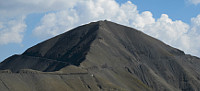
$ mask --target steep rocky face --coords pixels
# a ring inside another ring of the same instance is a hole
[[[112,22],[106,21],[99,21],[84,25],[45,41],[34,46],[25,51],[22,55],[15,55],[3,61],[0,65],[0,69],[4,70],[9,69],[13,72],[23,72],[22,69],[31,69],[40,71],[44,71],[41,73],[36,73],[44,75],[43,72],[50,72],[55,75],[59,75],[75,73],[78,80],[84,74],[80,74],[83,69],[87,76],[81,80],[83,86],[87,86],[87,89],[93,87],[97,90],[115,89],[116,90],[126,90],[130,91],[137,90],[147,91],[151,90],[162,91],[196,91],[200,90],[200,59],[186,54],[182,51],[171,47],[158,40],[151,37],[137,30],[121,25]],[[86,84],[84,79],[89,79],[96,85],[93,86]],[[77,85],[72,82],[66,86],[72,86]],[[49,76],[53,79],[60,80],[53,76]],[[35,72],[29,72],[26,74],[30,73],[34,75]],[[21,80],[26,82],[22,76]],[[48,76],[53,74],[44,74]],[[36,78],[41,76],[39,74]],[[73,65],[75,66],[69,69]],[[16,75],[17,78],[20,75]],[[76,89],[70,88],[72,90]],[[8,73],[5,74],[9,75]]]
[[[30,48],[21,55],[15,55],[7,59],[0,64],[0,68],[3,69],[10,69],[14,72],[18,72],[21,69],[31,69],[43,71],[47,72],[52,71],[57,71],[65,66],[72,64],[73,65],[80,65],[80,64],[85,58],[85,56],[90,47],[91,42],[94,40],[97,34],[96,31],[97,33],[98,27],[99,29],[98,23],[90,23],[92,24],[82,26],[74,29],[70,31],[60,35],[48,40],[38,44]]]
[[[98,27],[99,29],[98,23],[91,23],[91,24],[79,27],[70,31],[60,35],[56,37],[35,46],[29,49],[24,53],[21,55],[26,55],[30,56],[48,58],[46,59],[51,59],[63,62],[66,62],[74,65],[78,65],[83,61],[86,54],[90,47],[90,45],[95,38],[96,38]]]

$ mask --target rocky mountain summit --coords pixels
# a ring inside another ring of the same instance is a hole
[[[0,63],[0,90],[3,91],[200,91],[200,59],[196,57],[189,55],[178,49],[172,47],[162,42],[135,29],[104,20],[104,21],[93,22],[76,28],[57,36],[38,44],[30,48],[20,55],[14,55],[6,59]]]

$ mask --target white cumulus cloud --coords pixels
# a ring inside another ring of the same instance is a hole
[[[175,21],[173,21],[167,16],[169,15],[164,14],[163,13],[159,19],[157,19],[157,21],[155,23],[147,24],[144,26],[142,30],[146,33],[151,35],[152,36],[153,36],[160,39],[165,42],[168,43],[172,44],[176,42],[174,41],[176,41],[182,36],[186,33],[187,33],[188,29],[189,29],[189,25],[188,25],[185,23],[179,20]]]
[[[41,13],[50,11],[54,11],[66,9],[71,7],[79,0],[0,0],[0,11],[1,15],[0,17],[10,17],[30,14],[31,13]]]
[[[188,0],[189,2],[196,5],[200,3],[200,0]]]
[[[26,24],[24,22],[24,17],[14,20],[10,20],[5,22],[0,22],[0,45],[2,45],[10,43],[21,43],[23,38],[23,34],[26,28]]]
[[[199,42],[200,38],[200,13],[198,16],[191,19],[191,23],[192,23],[189,34],[188,34],[190,39],[191,39],[190,43],[191,47],[191,52],[190,50],[191,53],[199,56],[200,54],[200,50],[199,52],[200,48],[199,44],[200,46],[200,40]]]
[[[62,11],[55,13],[50,13],[44,16],[41,21],[41,25],[35,28],[33,32],[36,36],[44,38],[49,37],[51,37],[61,33],[74,26],[74,24],[78,22],[78,18],[77,15],[74,10],[65,10],[67,11]]]
[[[154,37],[159,39],[168,44],[174,47],[176,47],[185,51],[188,53],[192,48],[191,48],[191,44],[189,44],[190,40],[188,33],[189,31],[189,27],[190,29],[189,25],[179,20],[173,21],[167,16],[169,15],[163,14],[162,14],[160,18],[154,23],[147,25],[143,28],[143,32],[144,32]]]
[[[200,30],[197,29],[200,29],[200,13],[198,16],[191,19],[192,27],[192,31],[200,33]]]
[[[24,16],[27,16],[28,14],[37,13],[42,13],[52,11],[57,11],[67,9],[73,6],[78,0],[0,0],[0,45],[4,44],[13,43],[21,43],[23,39],[24,34],[26,27],[25,20],[24,22],[25,18]],[[62,26],[60,25],[62,24],[56,24],[61,26],[56,26],[58,27]],[[51,29],[51,31],[53,30],[57,30],[55,29]],[[53,32],[51,33],[46,33],[48,34],[52,34]],[[19,17],[23,17],[24,18],[19,18]],[[62,18],[61,16],[60,19]],[[46,17],[48,17],[47,15]]]
[[[40,36],[43,38],[51,37],[57,35],[66,31],[74,27],[76,27],[79,25],[87,23],[93,21],[95,21],[103,19],[111,19],[118,15],[120,10],[119,9],[119,5],[113,0],[86,0],[84,1],[80,1],[76,3],[76,5],[71,8],[63,10],[53,13],[46,14],[42,19],[39,26],[36,27],[33,32],[36,36]],[[113,7],[110,7],[111,6]]]

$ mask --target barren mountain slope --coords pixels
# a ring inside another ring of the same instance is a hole
[[[24,89],[32,91],[32,89],[38,91],[48,91],[51,89],[60,89],[57,91],[66,90],[83,90],[87,91],[90,90],[94,91],[99,90],[124,90],[131,91],[135,90],[140,91],[147,91],[151,90],[162,91],[196,91],[200,90],[200,59],[186,54],[182,51],[167,45],[160,41],[132,28],[131,28],[108,21],[99,21],[78,27],[70,31],[57,36],[34,46],[25,51],[22,55],[14,55],[3,61],[0,65],[0,69],[4,70],[0,74],[1,84],[0,82],[1,89],[14,91],[15,89],[20,91]],[[18,82],[20,86],[15,86]],[[15,73],[6,70],[7,69],[8,69]],[[23,89],[19,87],[24,87]]]

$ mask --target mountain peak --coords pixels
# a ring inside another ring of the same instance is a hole
[[[200,59],[184,54],[184,52],[175,48],[169,46],[162,42],[135,29],[105,20],[103,21],[93,22],[76,28],[57,36],[36,45],[32,47],[27,50],[21,55],[15,55],[10,57],[3,61],[0,65],[0,69],[9,69],[13,72],[19,72],[24,69],[31,69],[46,72],[61,71],[66,70],[69,66],[78,67],[78,69],[85,70],[89,73],[94,74],[99,76],[103,79],[108,82],[127,89],[131,91],[135,90],[134,86],[142,85],[143,88],[151,88],[158,91],[166,91],[164,90],[176,91],[181,89],[187,91],[194,91],[199,89],[200,82],[197,77],[199,77],[199,72]],[[97,79],[96,77],[91,79]]]
[[[110,47],[116,50],[119,50],[115,48],[119,48],[121,52],[121,50],[125,50],[134,54],[137,52],[139,53],[141,52],[148,56],[150,51],[145,50],[150,48],[148,47],[154,48],[155,53],[151,53],[151,57],[156,57],[168,54],[170,54],[168,50],[164,51],[159,51],[164,47],[169,48],[171,51],[170,47],[167,46],[163,43],[137,30],[112,22],[106,20],[100,21],[89,23],[89,24],[78,27],[67,32],[52,38],[36,45],[32,47],[27,50],[21,55],[16,55],[11,57],[7,59],[2,63],[1,62],[0,68],[10,68],[13,70],[12,71],[16,72],[23,68],[28,68],[33,66],[32,62],[26,66],[22,66],[14,65],[16,61],[11,64],[18,67],[8,66],[4,67],[5,65],[3,64],[9,64],[6,62],[15,61],[12,59],[15,59],[21,62],[21,61],[32,60],[37,60],[36,63],[40,63],[40,65],[46,65],[45,68],[41,67],[42,68],[35,68],[36,70],[45,71],[56,71],[67,65],[74,65],[79,66],[82,61],[86,60],[86,59],[87,54],[95,47],[91,45],[94,45],[106,48]],[[50,64],[52,67],[47,66]]]

